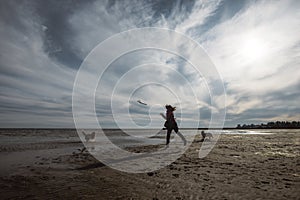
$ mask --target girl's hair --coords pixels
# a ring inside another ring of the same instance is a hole
[[[176,109],[176,107],[172,107],[171,105],[167,105],[164,107],[168,110],[169,109],[173,111],[177,110]]]

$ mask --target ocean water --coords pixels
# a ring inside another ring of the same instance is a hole
[[[61,129],[57,130],[53,129],[37,130],[35,129],[31,131],[27,129],[26,133],[21,129],[16,129],[8,131],[2,130],[0,132],[0,146],[14,145],[31,145],[37,143],[44,144],[51,143],[55,144],[56,143],[64,144],[73,143],[80,143],[81,141],[77,134],[76,130],[67,130]],[[107,138],[114,143],[121,146],[133,146],[137,145],[158,144],[164,143],[166,134],[166,130],[123,130],[124,134],[120,134],[121,132],[117,130],[106,130],[104,135],[96,134],[96,139],[94,141],[101,142],[105,136]],[[241,135],[262,134],[270,134],[294,132],[299,132],[300,134],[300,129],[252,129],[248,130],[242,129],[234,129],[230,130],[204,130],[205,132],[209,132],[213,134],[237,134]],[[195,130],[189,129],[187,130],[183,129],[179,131],[187,138],[192,139],[196,135],[200,134],[202,130]],[[174,131],[171,136],[173,138],[175,135]],[[97,134],[97,130],[92,130],[96,131]],[[85,142],[83,138],[83,142]]]

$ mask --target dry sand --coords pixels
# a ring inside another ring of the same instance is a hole
[[[70,143],[56,142],[44,142],[33,145],[2,145],[0,156],[2,164],[0,182],[0,199],[125,199],[300,199],[300,131],[287,132],[268,135],[222,135],[217,144],[209,155],[203,159],[198,158],[198,150],[201,143],[199,138],[195,141],[182,157],[170,165],[153,173],[133,174],[122,172],[109,168],[93,158],[88,152],[81,153],[78,149],[82,148],[82,143],[74,141]],[[13,162],[21,156],[27,162]],[[138,151],[155,147],[138,147]],[[4,161],[9,166],[5,168]],[[64,151],[59,150],[64,146]]]

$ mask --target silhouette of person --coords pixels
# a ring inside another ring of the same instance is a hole
[[[201,133],[202,139],[199,141],[203,142],[205,140],[206,134],[204,131],[201,131]]]
[[[179,131],[177,123],[175,120],[173,112],[176,110],[176,107],[172,107],[171,105],[167,105],[165,106],[166,110],[166,119],[165,126],[167,130],[166,143],[166,145],[168,145],[170,141],[170,138],[172,130],[174,130],[177,135],[183,140],[185,146],[186,144],[186,140],[183,136]]]

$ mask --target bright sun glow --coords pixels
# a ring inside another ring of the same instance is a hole
[[[258,61],[260,60],[266,55],[267,51],[267,47],[265,43],[261,40],[257,38],[253,37],[247,37],[241,45],[241,54],[243,57],[245,59],[249,61]]]

